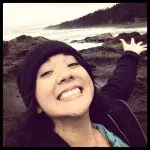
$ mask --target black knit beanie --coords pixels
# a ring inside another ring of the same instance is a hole
[[[30,50],[26,56],[24,61],[21,65],[17,75],[17,82],[19,90],[20,93],[27,108],[30,107],[35,96],[34,94],[35,90],[36,79],[38,70],[43,63],[51,56],[62,53],[71,55],[75,57],[80,64],[80,65],[84,67],[89,74],[93,81],[92,72],[89,64],[86,63],[83,58],[81,54],[75,49],[65,43],[59,41],[55,41],[49,40],[47,41],[37,45]]]

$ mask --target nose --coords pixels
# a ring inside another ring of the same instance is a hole
[[[60,71],[60,72],[57,78],[57,84],[59,84],[59,85],[63,83],[69,82],[75,79],[74,78],[72,75],[71,71],[67,70],[63,70],[65,71]]]

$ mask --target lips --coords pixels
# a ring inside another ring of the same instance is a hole
[[[74,89],[79,89],[81,92],[82,94],[83,89],[84,88],[78,85],[76,85],[71,87],[70,87],[63,90],[61,92],[57,98],[58,100],[62,100],[59,98],[61,98],[63,94],[64,97],[65,94],[71,92],[69,91],[74,91]]]

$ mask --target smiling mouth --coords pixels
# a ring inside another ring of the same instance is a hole
[[[80,95],[83,91],[83,88],[81,87],[76,87],[72,89],[62,93],[58,96],[58,100],[63,100],[76,96]]]

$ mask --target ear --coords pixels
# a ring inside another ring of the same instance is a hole
[[[40,114],[42,113],[42,109],[38,106],[36,107],[36,111],[39,115]]]

